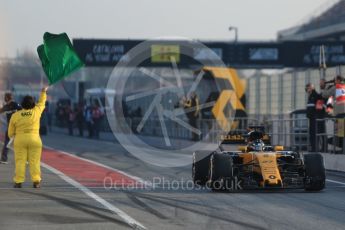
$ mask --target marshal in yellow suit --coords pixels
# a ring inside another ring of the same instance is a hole
[[[9,137],[14,139],[15,165],[15,175],[14,177],[15,187],[21,187],[21,183],[25,182],[26,162],[29,162],[31,179],[34,183],[34,187],[39,187],[41,179],[40,163],[42,148],[42,142],[39,134],[41,113],[44,111],[46,99],[46,92],[47,88],[43,88],[38,103],[36,104],[31,96],[24,97],[22,104],[23,109],[13,114],[10,121],[8,132]]]

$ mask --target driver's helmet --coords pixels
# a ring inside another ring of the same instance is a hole
[[[259,139],[254,141],[250,144],[250,148],[254,151],[262,151],[264,147],[264,142],[261,140]]]

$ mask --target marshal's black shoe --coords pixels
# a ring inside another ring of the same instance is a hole
[[[14,186],[14,188],[22,188],[22,183],[15,183]]]
[[[41,187],[40,182],[34,182],[33,184],[33,188],[40,188]]]

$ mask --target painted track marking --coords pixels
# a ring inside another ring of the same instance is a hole
[[[336,181],[334,180],[326,179],[326,181],[333,183],[340,184],[341,185],[345,185],[345,183],[343,182]]]
[[[111,185],[119,186],[117,185],[124,186],[133,185],[142,187],[146,186],[150,186],[150,184],[142,179],[131,175],[122,171],[118,170],[102,164],[64,152],[50,148],[44,148],[42,155],[42,161],[48,165],[62,172],[71,178],[83,185],[87,187],[92,187],[96,186],[103,187],[106,180],[107,182],[111,181]]]
[[[43,148],[47,149],[52,150],[59,153],[64,154],[71,157],[87,162],[91,163],[91,164],[99,166],[105,168],[123,175],[142,184],[146,186],[151,187],[152,185],[153,184],[148,181],[146,181],[140,177],[134,176],[125,172],[111,167],[98,162],[93,161],[85,158],[80,157],[70,153],[59,150],[46,146]]]
[[[101,204],[109,210],[116,214],[121,218],[130,226],[134,229],[143,230],[147,229],[142,224],[134,219],[123,211],[113,205],[96,194],[94,193],[89,189],[66,175],[60,171],[42,162],[41,165],[48,170],[59,176],[63,180],[77,188],[88,196],[96,201]]]

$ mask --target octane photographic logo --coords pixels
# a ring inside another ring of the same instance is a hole
[[[218,54],[201,43],[186,39],[179,39],[159,38],[140,43],[123,56],[113,70],[108,82],[106,92],[107,118],[112,131],[119,142],[127,151],[136,157],[148,163],[163,167],[175,167],[189,165],[192,161],[192,153],[197,150],[213,150],[218,147],[216,141],[210,141],[211,136],[220,136],[228,133],[230,126],[224,130],[221,123],[226,119],[226,123],[231,125],[236,111],[228,108],[227,103],[217,101],[217,98],[211,100],[205,92],[208,88],[214,88],[214,92],[220,97],[222,91],[228,88],[223,79],[213,79],[213,85],[203,82],[205,73],[202,67],[209,66],[227,68]],[[201,122],[203,111],[217,113],[218,109],[218,114],[222,114],[222,122],[210,117],[208,122]],[[200,100],[197,105],[192,103],[190,98],[197,96]],[[195,121],[190,120],[190,115],[195,113],[200,112]],[[227,98],[228,102],[237,100],[231,96]],[[183,105],[187,100],[191,104],[188,108]],[[225,106],[229,112],[224,116]],[[184,65],[187,61],[190,65]],[[192,141],[189,139],[198,137]]]

